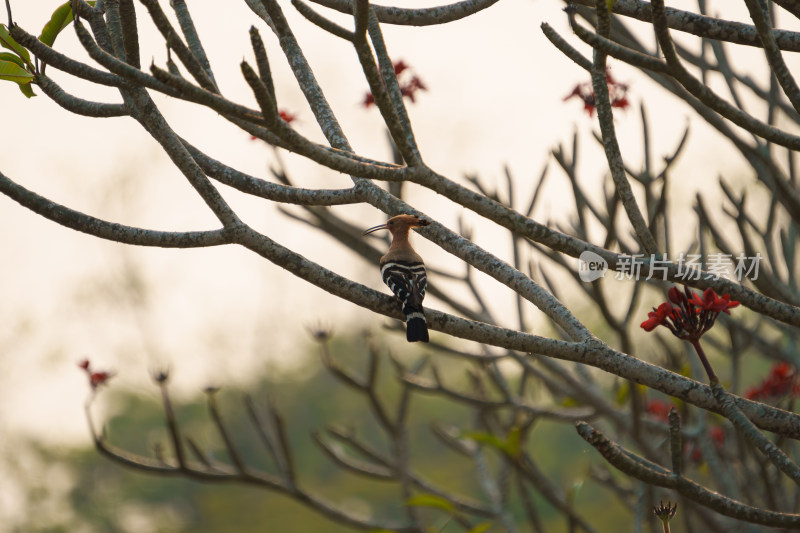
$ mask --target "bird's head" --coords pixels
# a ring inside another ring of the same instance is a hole
[[[363,236],[382,229],[387,229],[393,234],[398,231],[405,230],[416,227],[424,227],[430,225],[431,221],[427,218],[408,214],[401,214],[391,218],[384,224],[373,227],[366,230],[362,233]]]

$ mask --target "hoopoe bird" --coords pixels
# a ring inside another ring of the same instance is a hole
[[[412,228],[428,226],[431,221],[417,216],[404,214],[392,217],[384,224],[364,230],[363,236],[382,229],[390,230],[392,240],[389,250],[380,260],[382,280],[402,303],[402,311],[406,318],[407,342],[421,341],[429,342],[427,325],[422,305],[425,294],[427,279],[425,267],[422,259],[411,246],[409,239],[409,233]]]

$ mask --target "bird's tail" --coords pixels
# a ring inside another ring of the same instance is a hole
[[[419,341],[424,342],[429,342],[429,337],[426,319],[422,307],[412,308],[405,306],[403,310],[406,317],[407,335],[407,342],[415,342]]]

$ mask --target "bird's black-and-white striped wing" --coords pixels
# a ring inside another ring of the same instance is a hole
[[[381,266],[381,271],[382,279],[404,306],[415,310],[421,308],[425,293],[427,281],[427,277],[424,264],[417,262],[389,261]]]

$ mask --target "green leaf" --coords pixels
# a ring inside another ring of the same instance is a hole
[[[628,382],[624,382],[617,388],[616,394],[615,401],[617,405],[623,405],[627,402],[630,395],[630,385]]]
[[[39,38],[39,40],[48,46],[52,46],[58,34],[72,22],[73,18],[72,9],[68,1],[57,8],[53,13],[50,19],[45,25]]]
[[[28,82],[30,83],[22,84],[18,84],[18,86],[21,91],[27,98],[31,98],[37,96],[34,92],[32,87],[32,83]]]
[[[483,522],[478,524],[469,530],[468,533],[482,533],[489,529],[493,523],[489,522]]]
[[[4,24],[0,24],[0,45],[3,47],[11,50],[23,60],[26,65],[30,65],[30,56],[28,51],[14,40],[10,35],[7,26]]]
[[[506,451],[511,457],[516,459],[520,457],[522,452],[521,442],[522,432],[522,428],[518,426],[514,426],[509,431],[506,444]]]
[[[583,479],[574,483],[570,488],[567,493],[567,499],[570,505],[574,505],[574,502],[578,494],[582,488],[584,483]]]
[[[520,458],[521,450],[521,428],[514,427],[510,430],[506,440],[504,440],[493,434],[485,432],[464,432],[461,436],[475,441],[481,444],[485,444],[493,447],[499,450],[514,459]]]
[[[56,38],[60,33],[64,29],[73,21],[73,13],[71,7],[70,2],[66,2],[58,7],[52,14],[50,19],[45,25],[39,38],[40,41],[49,46],[52,47]],[[90,6],[94,6],[96,1],[92,0],[87,2]]]
[[[0,61],[9,61],[13,62],[22,68],[25,68],[25,63],[20,57],[13,53],[9,52],[0,52]]]
[[[409,498],[406,502],[406,506],[424,507],[437,508],[449,513],[454,513],[455,509],[452,503],[446,499],[436,495],[428,493],[420,493]]]
[[[464,432],[461,437],[470,439],[482,444],[487,444],[501,450],[505,451],[506,447],[506,443],[496,436],[496,435],[485,432]]]
[[[559,404],[563,407],[571,408],[572,407],[577,407],[581,405],[575,398],[567,396],[561,400]]]
[[[0,79],[11,81],[22,84],[28,83],[35,77],[15,62],[3,60],[0,60]]]
[[[617,2],[617,0],[606,0],[606,3],[609,11],[610,11],[614,8],[613,7]]]

